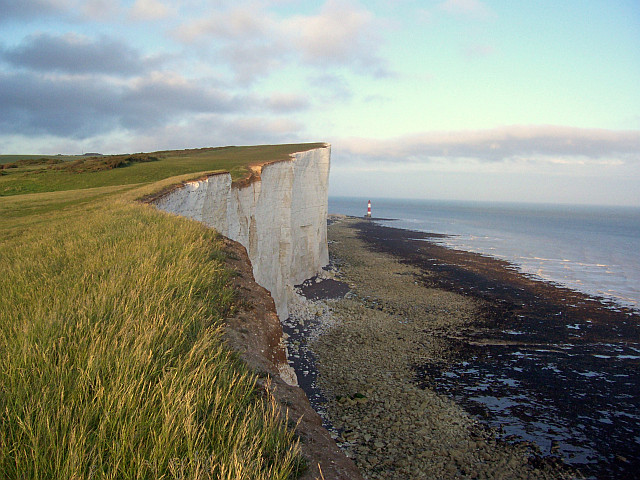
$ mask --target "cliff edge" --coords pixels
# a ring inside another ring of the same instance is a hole
[[[154,204],[159,209],[196,220],[214,228],[223,235],[243,245],[247,250],[256,282],[268,290],[274,299],[278,315],[282,319],[288,318],[288,304],[293,294],[293,285],[299,284],[318,273],[328,262],[326,223],[328,204],[328,182],[330,163],[330,145],[325,143],[324,147],[292,154],[289,160],[251,166],[252,173],[250,177],[234,184],[229,173],[216,174],[200,180],[189,182],[155,200]]]
[[[234,287],[246,308],[242,308],[236,317],[227,320],[226,341],[259,375],[258,385],[272,393],[289,419],[295,422],[303,453],[309,462],[309,469],[302,479],[362,479],[354,463],[341,452],[327,430],[322,427],[322,420],[313,409],[303,391],[298,387],[295,373],[288,363],[280,320],[289,317],[288,305],[294,294],[293,287],[314,276],[328,263],[327,226],[330,144],[322,147],[295,153],[287,160],[250,166],[251,174],[246,178],[234,183],[229,173],[214,174],[199,180],[188,182],[151,202],[159,209],[199,221],[215,229],[227,238],[228,263],[238,274],[234,279]]]

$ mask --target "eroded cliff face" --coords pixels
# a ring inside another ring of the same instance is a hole
[[[282,320],[288,318],[288,303],[293,296],[293,285],[299,284],[318,273],[328,262],[326,223],[328,204],[328,180],[330,164],[330,145],[293,154],[289,160],[254,167],[258,179],[246,185],[233,185],[229,174],[212,175],[205,179],[187,183],[182,187],[167,194],[154,202],[159,209],[200,221],[214,228],[225,236],[242,244],[248,252],[256,282],[270,292],[275,302],[278,315]]]

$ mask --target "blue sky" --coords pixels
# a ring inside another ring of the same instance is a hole
[[[265,143],[324,141],[332,143],[331,195],[640,205],[640,4],[636,1],[506,1],[454,0],[319,1],[91,0],[0,0],[0,153],[79,153],[90,151],[109,153]]]

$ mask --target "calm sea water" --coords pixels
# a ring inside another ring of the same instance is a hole
[[[524,273],[629,307],[640,310],[640,208],[462,202],[417,200],[381,199],[371,198],[373,217],[395,219],[395,221],[380,223],[400,228],[451,235],[440,242],[450,247],[485,254],[509,261]],[[366,214],[367,198],[329,197],[329,212],[360,216]]]

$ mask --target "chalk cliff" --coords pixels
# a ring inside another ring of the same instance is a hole
[[[327,229],[328,181],[330,162],[330,148],[328,144],[323,147],[296,153],[287,160],[252,167],[253,173],[248,180],[233,184],[229,174],[212,175],[204,179],[187,183],[152,201],[158,209],[201,221],[235,242],[225,239],[226,249],[230,254],[226,264],[240,274],[232,279],[242,305],[234,317],[225,320],[225,338],[229,346],[240,354],[250,367],[262,374],[255,385],[272,393],[281,410],[296,426],[303,454],[308,460],[308,470],[302,475],[301,480],[325,478],[330,479],[363,480],[355,464],[340,451],[327,430],[322,427],[322,419],[312,408],[302,389],[298,388],[296,374],[287,362],[287,353],[279,320],[288,318],[288,303],[293,295],[293,286],[317,274],[328,261]]]
[[[213,175],[201,180],[189,182],[153,202],[160,209],[200,221],[214,228],[225,236],[242,244],[247,250],[256,282],[268,290],[274,299],[278,315],[282,319],[288,318],[288,303],[293,294],[293,286],[317,274],[328,262],[326,223],[328,204],[328,180],[330,164],[330,145],[293,154],[289,160],[254,166],[252,180],[246,184],[233,184],[229,173]]]

